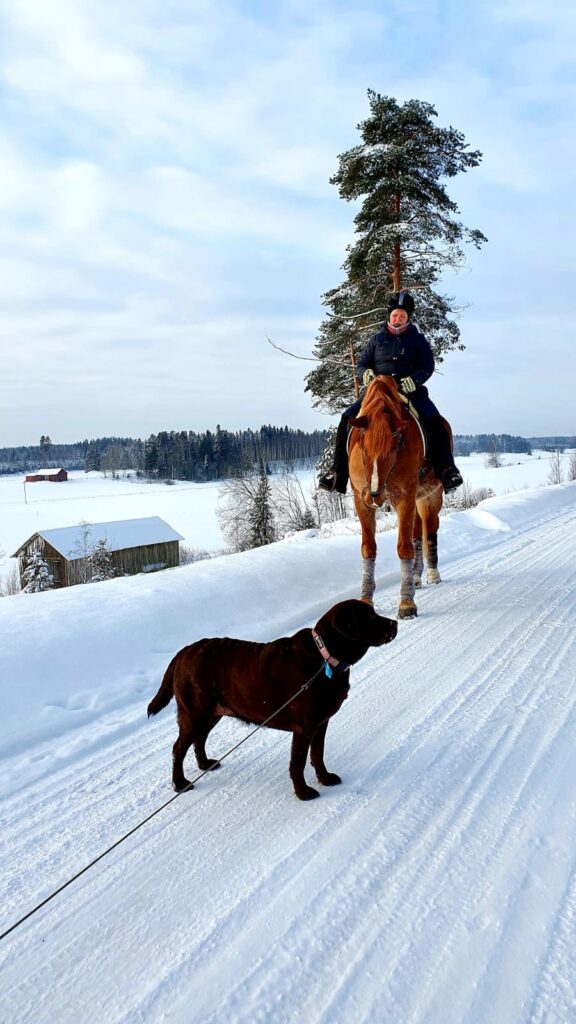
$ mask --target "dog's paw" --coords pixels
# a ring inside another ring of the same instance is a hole
[[[192,783],[185,779],[183,781],[177,783],[173,781],[172,785],[174,790],[178,793],[193,789],[194,787]]]
[[[318,780],[322,785],[327,786],[333,786],[341,784],[342,780],[340,776],[335,773],[327,772],[321,776],[318,776]]]
[[[308,786],[306,786],[296,791],[296,795],[298,799],[306,801],[314,799],[319,796],[319,792],[313,788]]]

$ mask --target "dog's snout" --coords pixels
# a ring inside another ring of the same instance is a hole
[[[377,646],[391,642],[396,637],[398,630],[398,625],[397,621],[382,616],[378,616],[378,627],[376,632],[377,638],[373,642],[374,646]]]

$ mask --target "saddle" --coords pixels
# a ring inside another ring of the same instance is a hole
[[[423,454],[422,465],[419,471],[420,478],[424,477],[428,469],[431,468],[430,457],[430,451],[431,447],[428,433],[417,411],[408,398],[399,392],[398,396],[405,408],[406,415],[411,415],[420,432],[423,446]],[[346,438],[346,453],[349,457],[349,448],[352,426],[348,423]]]
[[[399,392],[398,397],[402,403],[406,406],[407,413],[412,416],[412,417],[419,429],[421,435],[423,446],[423,462],[426,462],[429,456],[430,443],[428,434],[417,411],[408,398],[403,394]],[[426,468],[422,467],[421,472]]]

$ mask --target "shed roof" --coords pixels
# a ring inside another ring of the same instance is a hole
[[[174,541],[183,540],[183,537],[158,516],[137,519],[88,524],[88,547],[91,547],[101,539],[105,539],[111,551],[115,551]],[[10,557],[17,557],[35,536],[40,536],[68,560],[73,561],[85,556],[85,526],[78,524],[73,526],[37,531]]]
[[[56,475],[64,471],[62,467],[57,468],[43,469],[39,469],[35,471],[29,475],[42,476],[47,476]]]

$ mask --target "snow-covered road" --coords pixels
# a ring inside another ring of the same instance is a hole
[[[0,1019],[8,1024],[126,1024],[166,1022],[173,1024],[357,1024],[569,1024],[576,1021],[576,517],[573,486],[509,531],[500,531],[489,547],[459,545],[457,525],[440,585],[418,593],[419,620],[400,623],[397,641],[369,655],[353,670],[351,696],[329,727],[326,764],[345,781],[308,805],[295,801],[287,773],[289,737],[262,730],[226,761],[220,771],[205,778],[0,944]],[[47,770],[30,777],[33,754],[10,760],[10,789],[3,801],[0,843],[2,930],[169,797],[170,748],[176,733],[171,710],[148,724],[143,711],[156,686],[144,680],[141,701],[123,704],[69,732],[57,746],[38,745]],[[209,752],[220,753],[245,734],[246,727],[228,720],[209,740]],[[394,614],[399,580],[386,576],[377,593],[377,608],[385,614]],[[294,608],[288,609],[287,630],[295,629]],[[23,757],[22,786],[18,785],[18,758]]]

